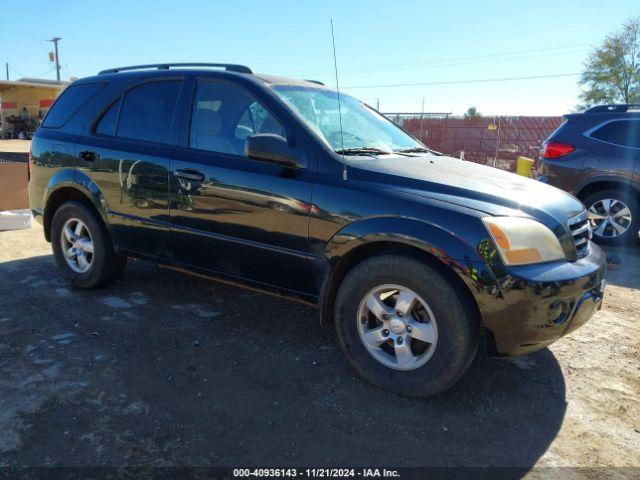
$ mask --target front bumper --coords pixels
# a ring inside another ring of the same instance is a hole
[[[604,276],[606,269],[606,260],[604,252],[596,245],[592,243],[589,255],[574,262],[565,262],[517,267],[511,267],[496,275],[502,299],[491,304],[491,308],[483,311],[484,323],[498,355],[522,355],[544,348],[563,336],[573,331],[588,321],[596,310],[601,308],[605,285]]]

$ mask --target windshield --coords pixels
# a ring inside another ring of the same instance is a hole
[[[330,90],[295,86],[274,86],[274,90],[300,117],[307,124],[336,151],[349,154],[349,150],[370,150],[374,153],[386,153],[409,149],[424,149],[424,146],[383,116],[360,101],[348,95],[340,94],[340,111],[338,107],[338,93]],[[341,137],[339,110],[342,116],[342,135]]]

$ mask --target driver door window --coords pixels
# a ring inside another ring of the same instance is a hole
[[[197,87],[196,95],[192,115],[189,144],[191,148],[228,154],[244,156],[246,140],[252,135],[258,133],[275,133],[282,136],[284,132],[281,124],[259,103],[248,93],[243,89],[223,82],[200,82]]]
[[[261,133],[270,133],[279,135],[284,137],[284,132],[282,127],[266,109],[262,105],[257,102],[253,102],[243,113],[236,129],[236,138],[245,139],[254,134]]]

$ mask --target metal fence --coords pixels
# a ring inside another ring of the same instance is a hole
[[[516,116],[474,117],[468,118],[446,114],[394,113],[387,113],[386,116],[418,138],[426,145],[433,149],[449,155],[511,171],[516,171],[516,160],[520,155],[536,159],[543,142],[562,122],[562,117],[536,117]]]

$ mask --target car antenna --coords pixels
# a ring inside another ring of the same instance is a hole
[[[337,63],[336,54],[335,39],[333,21],[334,20],[330,19],[332,40],[333,51],[334,67],[336,82],[336,86],[338,105],[339,121],[341,140],[341,150],[344,152],[344,143],[342,124],[340,95]],[[348,180],[347,171],[347,167],[345,162],[344,164],[344,153],[343,154],[343,180]]]

